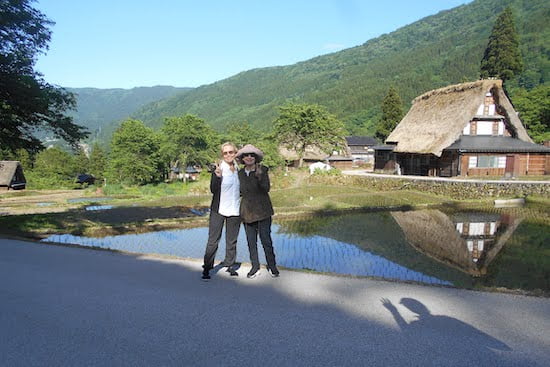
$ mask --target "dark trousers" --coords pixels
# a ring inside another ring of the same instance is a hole
[[[237,244],[237,240],[241,222],[241,218],[238,216],[231,216],[227,217],[215,212],[211,212],[209,220],[209,229],[208,240],[205,252],[203,269],[213,269],[215,256],[217,251],[223,228],[225,222],[226,238],[226,251],[225,258],[223,262],[225,266],[230,266],[234,265],[236,258]]]
[[[250,259],[253,268],[259,268],[260,266],[258,255],[257,239],[259,235],[264,251],[268,267],[273,270],[276,266],[275,256],[272,243],[271,232],[271,228],[272,218],[270,217],[260,221],[249,223],[244,223],[248,246],[250,255]]]

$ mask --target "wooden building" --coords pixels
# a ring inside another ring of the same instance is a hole
[[[533,143],[502,87],[502,81],[492,79],[454,85],[428,92],[414,99],[411,109],[387,138],[385,146],[379,147],[376,156],[375,168],[396,166],[401,174],[448,177],[461,176],[497,176],[544,175],[549,173],[550,148]]]
[[[347,147],[348,155],[352,158],[354,166],[360,166],[366,164],[374,164],[374,152],[375,152],[373,147],[377,145],[378,141],[374,138],[369,136],[345,136]]]
[[[7,190],[12,189],[16,190],[21,189],[25,189],[26,185],[26,180],[23,171],[23,169],[19,161],[0,161],[0,190]]]

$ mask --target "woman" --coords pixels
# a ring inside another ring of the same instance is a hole
[[[260,164],[263,157],[263,152],[252,145],[248,144],[238,151],[237,158],[244,164],[244,168],[239,171],[238,175],[240,183],[241,201],[240,212],[241,218],[244,224],[252,266],[251,270],[247,275],[248,278],[253,278],[260,274],[260,265],[258,257],[257,240],[259,234],[267,262],[267,270],[274,277],[278,277],[279,273],[276,264],[271,235],[271,230],[272,216],[274,213],[271,201],[269,196],[270,182],[267,167]]]
[[[202,276],[203,281],[211,278],[209,273],[213,266],[216,253],[221,236],[223,227],[225,222],[226,236],[226,250],[225,259],[222,264],[232,276],[238,276],[238,274],[233,268],[236,257],[237,239],[241,221],[239,214],[240,206],[240,194],[238,174],[238,167],[235,161],[235,156],[237,151],[236,146],[232,143],[229,142],[222,144],[221,149],[222,158],[221,163],[215,165],[215,169],[212,173],[210,187],[213,196],[210,208],[209,229],[208,240],[205,252]]]

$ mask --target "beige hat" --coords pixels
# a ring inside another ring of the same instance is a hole
[[[242,155],[251,153],[255,154],[257,158],[256,159],[258,162],[262,160],[264,155],[264,154],[261,150],[250,144],[246,144],[246,145],[237,151],[236,157],[241,160],[242,160]]]

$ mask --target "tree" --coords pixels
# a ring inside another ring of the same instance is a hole
[[[403,115],[403,103],[396,89],[392,85],[383,100],[381,105],[382,115],[376,129],[375,136],[378,140],[384,141],[402,119]]]
[[[73,124],[72,119],[64,115],[64,111],[75,107],[75,100],[73,95],[61,88],[48,84],[34,68],[37,55],[45,52],[51,35],[49,28],[53,23],[43,14],[30,6],[33,0],[0,0],[0,146],[11,151],[23,148],[34,154],[45,147],[32,133],[37,129],[43,129],[68,142],[73,147],[83,138],[87,137],[87,131],[83,127]]]
[[[89,173],[89,168],[90,162],[86,152],[86,148],[82,145],[76,152],[74,156],[74,161],[75,167],[79,174],[80,173]]]
[[[514,92],[512,100],[515,108],[518,112],[521,119],[531,137],[535,142],[540,143],[550,139],[550,85],[540,85],[529,91],[524,89],[520,89]]]
[[[481,70],[480,74],[481,78],[496,77],[505,81],[510,79],[521,72],[523,68],[523,64],[521,54],[519,48],[519,40],[514,23],[511,7],[507,7],[497,18],[494,25],[486,48],[481,63]]]
[[[231,123],[228,123],[225,127],[224,141],[228,141],[232,142],[238,146],[244,146],[245,144],[257,141],[261,138],[261,134],[258,130],[253,128],[249,123],[245,122],[235,122]]]
[[[105,172],[107,165],[107,160],[106,155],[104,151],[100,145],[97,142],[93,144],[92,149],[90,153],[89,164],[89,173],[93,175],[97,180],[102,180],[105,176]]]
[[[161,177],[161,163],[159,151],[159,139],[151,128],[146,127],[141,121],[130,119],[123,122],[113,135],[111,143],[111,150],[107,175],[109,181],[128,184],[145,184],[158,181]]]
[[[33,169],[28,175],[28,181],[36,188],[51,188],[70,187],[74,186],[74,182],[78,171],[75,164],[75,159],[73,155],[57,147],[53,147],[39,152],[36,156]]]
[[[307,148],[317,147],[329,155],[334,150],[338,150],[344,146],[344,127],[343,123],[327,111],[325,107],[315,104],[300,104],[290,103],[279,108],[279,115],[274,123],[274,134],[280,143],[288,149],[295,150],[299,158],[299,167],[302,167],[304,154]]]
[[[193,115],[188,114],[182,117],[170,117],[165,119],[165,123],[161,129],[161,136],[162,142],[160,151],[164,162],[169,168],[176,166],[176,161],[184,168],[188,165],[204,165],[215,160],[218,154],[219,137],[215,131],[201,119]]]

